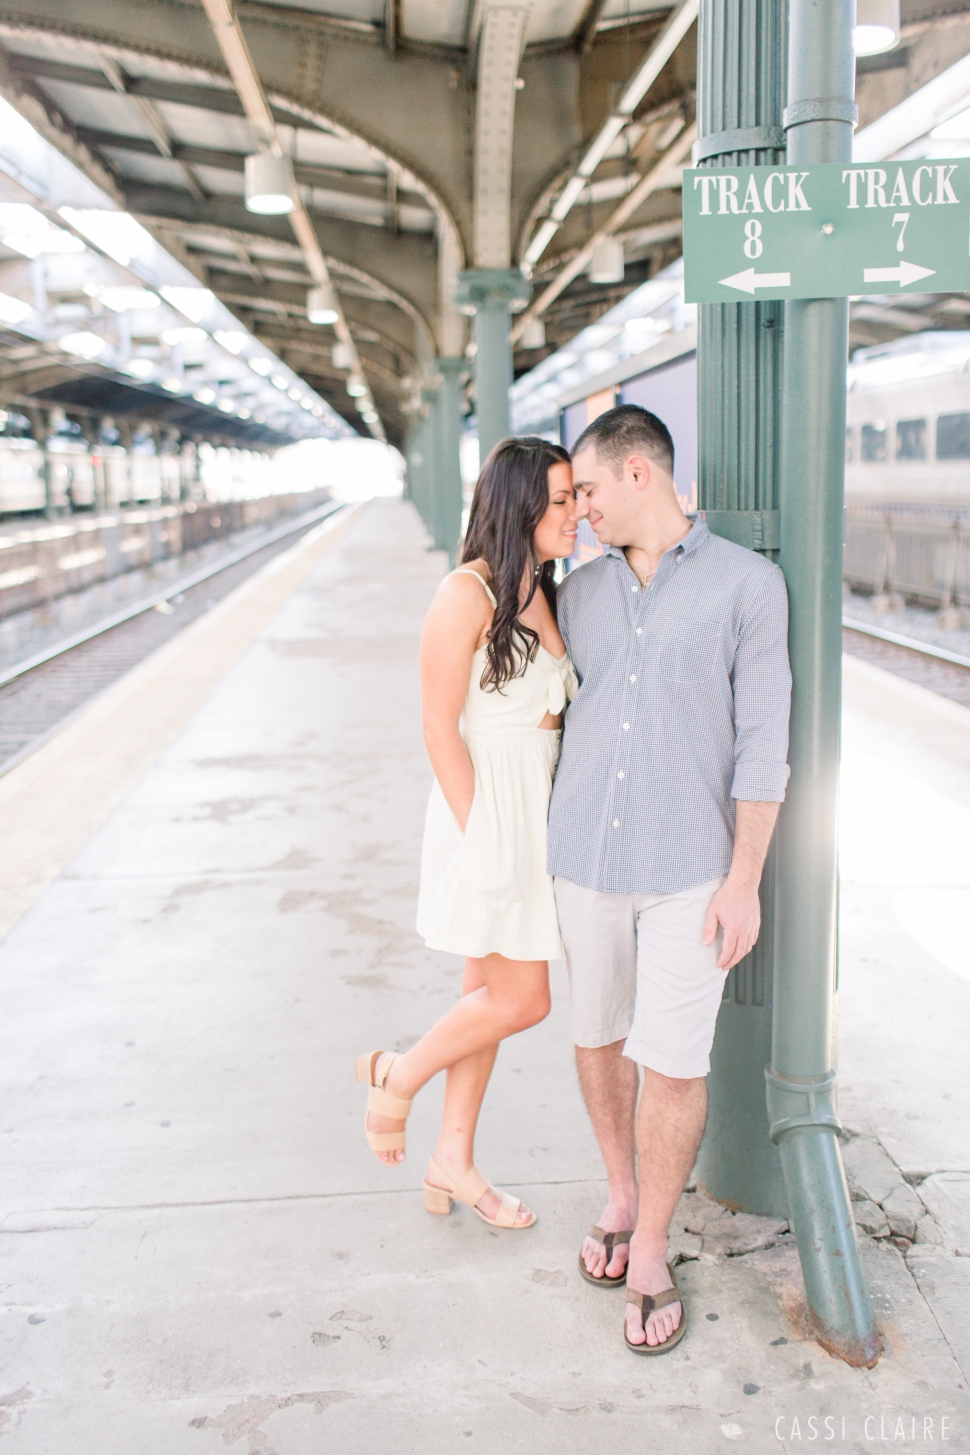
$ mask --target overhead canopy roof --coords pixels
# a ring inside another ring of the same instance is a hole
[[[296,184],[340,303],[368,392],[388,438],[400,442],[437,356],[463,352],[468,337],[451,304],[455,274],[476,264],[474,164],[483,94],[478,64],[490,3],[475,0],[240,0],[234,10],[271,109],[281,150],[294,162]],[[361,418],[345,386],[357,367],[341,357],[332,328],[308,322],[305,299],[315,279],[288,218],[256,215],[244,206],[243,159],[264,146],[232,78],[202,1],[0,0],[0,91],[152,234],[260,340],[357,429]],[[675,10],[651,0],[535,0],[523,7],[512,133],[510,263],[526,262],[538,294],[557,278],[651,168],[655,169],[693,118],[695,28],[687,19],[625,120],[574,187],[560,226],[548,221],[628,85],[663,38]],[[517,342],[516,370],[529,369],[679,254],[679,159],[616,230],[626,255],[623,282],[594,285],[583,268],[544,309],[547,343],[539,349]],[[864,127],[970,53],[969,0],[903,0],[903,39],[896,51],[861,62],[858,93]],[[853,325],[856,343],[877,343],[915,328],[961,321],[962,300],[923,300],[860,300]],[[545,222],[552,235],[530,263],[530,247]]]

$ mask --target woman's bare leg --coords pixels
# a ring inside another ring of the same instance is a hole
[[[464,1058],[446,1069],[446,1086],[440,1135],[433,1157],[435,1163],[457,1184],[474,1163],[474,1141],[478,1117],[498,1050],[496,1044]],[[463,995],[468,995],[484,984],[480,961],[467,958],[463,980]],[[500,1198],[490,1190],[481,1198],[478,1205],[486,1216],[494,1217],[500,1205]],[[434,1185],[441,1185],[441,1180],[429,1166],[425,1178]],[[529,1222],[531,1213],[524,1207],[519,1214],[519,1222]]]
[[[491,954],[483,959],[466,961],[466,993],[410,1051],[394,1060],[384,1087],[390,1094],[408,1099],[442,1069],[455,1068],[455,1075],[449,1075],[441,1140],[442,1166],[453,1175],[466,1172],[471,1165],[475,1127],[499,1041],[542,1020],[549,1011],[548,965],[545,961],[522,962]],[[400,1130],[401,1121],[371,1115],[367,1123],[373,1131]],[[401,1151],[378,1154],[389,1163],[404,1161]],[[377,1070],[379,1077],[386,1063],[382,1057]]]

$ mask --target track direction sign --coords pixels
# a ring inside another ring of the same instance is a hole
[[[930,161],[886,162],[880,165],[828,164],[798,168],[787,165],[727,169],[686,169],[683,174],[685,295],[688,302],[719,302],[923,292],[957,292],[970,288],[970,159],[934,159]]]

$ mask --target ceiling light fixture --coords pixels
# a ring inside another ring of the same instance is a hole
[[[189,326],[182,326],[164,331],[161,336],[161,341],[171,347],[187,343],[201,343],[208,337],[203,329]]]
[[[93,294],[104,306],[117,313],[139,309],[145,310],[154,309],[160,306],[161,301],[157,293],[133,286],[111,286],[100,289],[95,288]]]
[[[358,374],[352,374],[349,378],[346,385],[346,391],[349,396],[353,398],[362,398],[368,394],[367,385],[362,375]]]
[[[4,293],[0,293],[0,322],[15,325],[21,322],[31,313],[32,309],[30,305],[21,300]]]
[[[353,352],[351,347],[347,342],[339,341],[333,345],[331,356],[334,367],[338,369],[349,369],[353,367]]]
[[[289,387],[289,382],[285,376],[274,374],[270,381],[275,388],[285,392]]]
[[[339,311],[334,290],[329,284],[310,289],[307,295],[307,316],[310,323],[318,325],[327,325],[335,323],[339,317]]]
[[[273,367],[272,361],[264,356],[257,356],[248,360],[249,367],[260,376],[265,378],[269,375]]]
[[[241,331],[232,330],[215,330],[213,334],[215,341],[233,355],[238,357],[248,340],[247,334]]]
[[[624,278],[624,256],[622,242],[612,238],[608,238],[597,244],[593,250],[588,269],[589,283],[601,285],[620,283]]]
[[[526,323],[519,341],[522,348],[530,350],[544,348],[546,343],[545,325],[542,317],[535,317]]]
[[[853,31],[853,46],[857,55],[870,55],[884,52],[896,47],[900,38],[900,0],[858,0],[856,25]]]
[[[87,360],[91,360],[99,356],[104,350],[106,346],[106,341],[89,331],[81,331],[66,335],[58,341],[61,349],[70,354]]]
[[[77,209],[67,205],[58,209],[59,215],[121,266],[127,267],[133,259],[149,255],[155,246],[154,239],[129,213],[104,209]]]
[[[159,290],[164,299],[175,309],[194,324],[199,324],[216,302],[215,296],[209,289],[189,286],[163,286]]]
[[[294,180],[292,164],[288,158],[256,153],[245,158],[245,205],[249,211],[262,215],[278,215],[290,213],[294,207]]]

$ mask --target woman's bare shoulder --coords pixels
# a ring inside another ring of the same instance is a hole
[[[436,599],[456,603],[480,604],[486,612],[491,610],[487,594],[483,587],[483,582],[490,586],[491,576],[485,561],[466,562],[443,579],[438,588]]]
[[[437,629],[450,627],[452,631],[456,628],[470,630],[476,637],[487,626],[492,614],[492,607],[481,581],[467,573],[481,565],[483,577],[487,568],[483,562],[466,564],[458,571],[450,573],[440,583],[428,613],[427,625]]]

